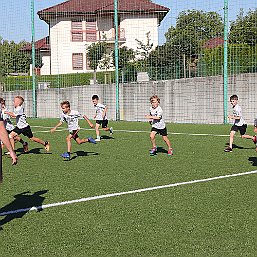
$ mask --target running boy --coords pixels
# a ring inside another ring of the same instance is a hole
[[[14,129],[15,128],[10,119],[10,116],[5,113],[9,111],[8,110],[5,105],[5,100],[2,98],[0,98],[0,102],[2,110],[2,115],[4,123],[4,125],[6,129],[8,134],[10,135],[10,134]],[[23,146],[23,150],[24,152],[28,152],[28,143],[23,141],[18,135],[14,138],[10,137],[10,142],[14,150],[15,148],[15,141],[19,141]],[[8,151],[6,154],[10,154]]]
[[[48,152],[50,149],[50,145],[48,141],[44,141],[36,137],[34,137],[31,129],[29,124],[27,123],[26,119],[26,115],[25,115],[23,106],[24,100],[22,96],[16,96],[14,99],[14,112],[11,112],[5,111],[5,114],[7,114],[11,116],[12,118],[16,118],[16,126],[10,134],[10,137],[14,138],[18,135],[22,134],[27,137],[31,140],[44,146],[45,150]]]
[[[95,108],[96,114],[95,113],[94,119],[96,119],[96,123],[95,127],[96,135],[97,136],[96,141],[100,141],[101,140],[99,128],[100,128],[100,125],[102,125],[102,129],[106,131],[110,131],[111,136],[113,134],[113,130],[111,126],[111,128],[108,128],[108,121],[106,113],[107,111],[107,107],[99,102],[99,98],[98,95],[93,95],[92,97],[92,101]]]
[[[62,125],[63,122],[66,122],[68,126],[69,134],[66,139],[67,143],[67,152],[63,153],[61,156],[66,159],[70,160],[71,150],[71,140],[74,139],[79,145],[87,142],[96,144],[95,140],[92,137],[80,139],[78,135],[80,128],[78,118],[82,115],[77,111],[71,110],[69,101],[63,101],[61,104],[62,111],[63,111],[61,115],[60,121],[55,127],[51,129],[51,132],[54,132],[58,127]]]
[[[171,145],[171,144],[167,136],[167,128],[166,128],[163,116],[163,111],[161,107],[159,106],[160,102],[159,96],[155,95],[154,95],[150,98],[150,102],[152,106],[150,109],[150,115],[146,115],[146,118],[150,120],[150,123],[152,126],[150,137],[152,144],[152,149],[150,150],[150,154],[153,155],[158,152],[157,151],[156,141],[155,138],[156,134],[160,134],[167,145],[168,147],[168,154],[169,156],[173,155],[173,151]]]
[[[234,123],[231,128],[230,132],[230,136],[229,147],[228,147],[223,150],[226,152],[232,152],[233,142],[235,133],[239,131],[240,133],[241,138],[247,138],[247,136],[245,135],[247,127],[247,125],[244,120],[242,116],[242,110],[240,106],[238,104],[238,96],[236,95],[232,95],[230,98],[230,102],[232,106],[233,110],[233,114],[228,116],[228,118],[234,120]]]

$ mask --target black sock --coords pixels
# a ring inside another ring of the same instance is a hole
[[[69,154],[70,156],[70,152],[66,152]]]
[[[19,142],[24,145],[25,141],[24,143],[23,139],[19,139],[21,140]]]

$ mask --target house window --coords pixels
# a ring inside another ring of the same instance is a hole
[[[83,40],[83,34],[82,25],[82,21],[72,21],[71,24],[71,33],[72,41],[75,42],[82,42]]]
[[[73,53],[72,56],[72,64],[73,70],[83,70],[83,54],[81,53]]]
[[[89,42],[95,42],[97,38],[96,37],[96,21],[94,20],[87,20],[86,23],[86,41]]]

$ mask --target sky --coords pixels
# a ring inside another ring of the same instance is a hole
[[[40,39],[48,35],[48,26],[44,21],[40,20],[37,14],[38,11],[55,5],[66,1],[63,0],[1,0],[0,17],[0,35],[4,40],[19,42],[23,40],[30,42],[31,40],[31,1],[34,1],[35,11],[35,36],[36,40]],[[223,6],[224,0],[153,0],[152,2],[168,7],[170,11],[166,16],[160,25],[159,30],[159,45],[163,44],[166,40],[164,35],[170,27],[175,25],[176,19],[180,11],[187,10],[191,10],[193,9],[207,11],[216,11],[223,16]],[[257,0],[228,0],[229,6],[229,21],[235,20],[237,15],[242,7],[247,12],[248,10],[257,8]],[[95,1],[93,0],[84,0],[87,1]]]

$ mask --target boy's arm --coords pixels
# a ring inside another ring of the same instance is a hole
[[[61,120],[55,127],[50,130],[52,132],[54,132],[58,127],[62,125],[63,122]]]
[[[83,115],[83,117],[87,122],[91,128],[94,128],[94,126],[92,122],[90,121],[86,115]]]
[[[9,115],[13,118],[16,118],[18,116],[16,115],[12,112],[8,111],[4,111],[4,114],[8,114]]]
[[[159,120],[162,118],[158,116],[145,115],[147,116],[144,116],[148,119],[153,120]]]
[[[107,111],[107,107],[105,107],[102,115],[103,117],[103,119],[106,115]]]
[[[241,116],[231,115],[229,115],[228,118],[231,119],[240,120]]]

